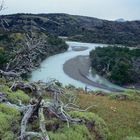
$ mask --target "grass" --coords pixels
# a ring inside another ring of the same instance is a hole
[[[93,138],[94,136],[94,139],[99,140],[107,140],[107,139],[109,135],[110,134],[106,124],[102,118],[101,118],[97,115],[93,113],[89,112],[80,112],[74,111],[73,113],[73,111],[69,113],[73,118],[80,118],[86,121],[86,124],[88,128],[92,135]]]
[[[11,140],[16,138],[14,138],[15,136],[14,132],[17,132],[19,129],[19,120],[21,119],[20,116],[20,112],[19,112],[15,109],[8,106],[4,104],[0,104],[0,138],[2,138],[2,140]]]
[[[83,94],[78,94],[79,98],[78,102],[82,108],[86,108],[88,106],[93,104],[97,105],[97,107],[93,109],[90,110],[91,112],[96,113],[99,117],[103,118],[107,125],[111,133],[109,140],[122,140],[126,138],[127,136],[132,137],[140,137],[140,101],[136,100],[137,101],[131,100],[133,101],[127,100],[123,100],[123,101],[112,99],[108,96],[99,96]]]
[[[69,129],[67,126],[54,133],[52,132],[47,133],[49,134],[51,140],[86,140],[91,139],[90,136],[90,135],[87,128],[85,128],[87,127],[83,125],[79,125],[75,124],[76,125],[71,125]]]
[[[28,102],[29,104],[30,97],[22,91],[20,90],[16,90],[18,91],[14,92],[7,86],[2,85],[4,86],[0,87],[0,92],[1,92],[6,95],[6,97],[10,102],[15,104],[19,104],[19,100],[23,103],[27,104]]]
[[[124,92],[122,97],[121,95],[119,97],[115,95],[107,96],[101,95],[103,96],[95,96],[94,93],[90,94],[85,94],[83,90],[79,89],[75,89],[69,88],[66,91],[68,95],[78,96],[77,100],[77,104],[79,104],[82,109],[86,108],[91,105],[98,105],[94,108],[90,109],[90,113],[81,113],[73,112],[72,114],[69,112],[71,116],[76,117],[82,118],[88,122],[94,122],[94,128],[92,132],[94,136],[94,131],[95,129],[96,131],[95,132],[100,132],[99,135],[103,134],[104,137],[108,136],[106,132],[108,131],[107,127],[108,127],[110,132],[109,135],[109,139],[107,140],[139,140],[140,138],[140,95],[138,92],[130,91],[131,90]],[[0,137],[4,140],[16,139],[15,138],[19,128],[19,122],[21,118],[21,114],[16,109],[8,107],[8,106],[4,104],[0,104]],[[50,136],[52,140],[81,140],[94,139],[94,137],[91,138],[91,130],[88,134],[87,128],[83,125],[71,125],[70,130],[66,127],[61,127],[56,133],[52,131],[52,132],[48,130],[49,132],[49,136]],[[18,104],[18,100],[21,100],[24,104],[29,103],[30,97],[26,94],[23,92],[19,90],[16,92],[12,92],[9,88],[8,86],[0,86],[0,92],[4,93],[10,102],[17,104]],[[56,121],[58,120],[52,120],[48,122],[46,122],[46,124],[47,128],[52,126],[55,124],[60,123]],[[38,127],[38,124],[32,127],[35,131]],[[44,96],[45,100],[49,100],[48,96]],[[121,99],[124,97],[126,98]]]

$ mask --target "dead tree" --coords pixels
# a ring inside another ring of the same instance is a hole
[[[9,62],[6,67],[6,71],[10,71],[13,70],[20,73],[24,74],[28,73],[32,71],[39,66],[39,65],[41,61],[41,57],[39,56],[47,56],[48,52],[46,45],[47,43],[47,39],[45,35],[43,35],[39,36],[39,34],[31,32],[29,33],[24,33],[24,36],[22,42],[20,42],[21,50],[20,48],[17,52],[15,49],[15,54],[14,58],[12,58]]]
[[[0,70],[0,75],[6,78],[8,77],[9,78],[15,79],[20,77],[20,73],[18,73],[11,71],[5,72],[7,71]]]
[[[41,97],[38,98],[36,103],[32,104],[33,105],[28,105],[28,108],[22,119],[21,124],[21,132],[20,139],[23,140],[27,139],[28,138],[29,140],[33,138],[34,137],[38,138],[42,140],[49,140],[49,137],[47,133],[45,122],[45,116],[47,116],[47,119],[50,114],[52,114],[54,115],[50,118],[54,117],[64,122],[66,122],[68,127],[70,127],[70,123],[83,124],[85,123],[85,120],[71,117],[68,112],[73,110],[74,111],[82,111],[80,112],[86,111],[91,108],[94,107],[93,105],[89,107],[86,109],[82,110],[74,103],[75,99],[72,101],[71,102],[70,96],[67,97],[63,90],[59,87],[56,86],[55,83],[50,84],[49,82],[49,86],[46,85],[47,90],[50,92],[51,92],[52,98],[50,101],[46,101]],[[27,130],[27,126],[29,122],[29,120],[36,114],[37,114],[39,122],[40,132],[28,131]],[[62,98],[68,98],[67,103],[63,102]]]
[[[9,30],[5,27],[6,26],[4,25],[9,26],[8,22],[4,19],[0,19],[0,22],[4,30]],[[0,5],[0,12],[4,10],[5,8],[4,4],[4,0],[2,0],[1,4]]]
[[[22,120],[21,125],[21,133],[20,138],[21,140],[25,140],[26,138],[31,139],[33,137],[37,137],[41,139],[42,140],[49,140],[49,138],[47,134],[47,132],[45,126],[44,120],[43,111],[41,107],[42,98],[39,98],[37,103],[33,106],[30,106],[26,113],[25,114]],[[40,124],[40,128],[42,132],[43,133],[31,132],[26,131],[27,127],[27,124],[30,118],[32,117],[33,113],[37,111],[38,109],[39,111]]]

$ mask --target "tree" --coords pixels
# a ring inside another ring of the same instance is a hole
[[[116,83],[121,85],[131,83],[136,83],[140,81],[140,75],[139,77],[140,70],[139,72],[140,66],[140,58],[139,53],[140,55],[140,49],[135,49],[131,50],[127,48],[125,48],[114,46],[110,46],[103,48],[99,47],[94,50],[90,52],[91,64],[93,69],[94,69],[101,75]]]

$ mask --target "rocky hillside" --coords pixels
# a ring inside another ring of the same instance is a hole
[[[140,44],[140,39],[139,41],[140,35],[140,21],[128,21],[124,22],[110,21],[87,17],[80,16],[76,16],[65,14],[41,14],[37,15],[27,14],[17,14],[13,15],[3,16],[1,18],[7,22],[3,22],[7,30],[19,31],[20,30],[22,31],[31,30],[31,26],[32,24],[32,29],[51,33],[60,36],[67,36],[72,39],[75,40],[87,42],[105,43],[112,44],[121,44],[129,46],[139,46]],[[2,25],[0,25],[1,30],[2,29]]]

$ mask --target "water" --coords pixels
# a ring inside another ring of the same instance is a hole
[[[83,83],[80,81],[75,80],[71,78],[67,75],[64,73],[63,68],[63,64],[68,60],[77,56],[82,55],[89,55],[89,52],[93,49],[94,49],[99,46],[101,47],[105,47],[107,45],[102,44],[88,43],[84,43],[68,41],[66,42],[69,46],[69,47],[68,51],[50,57],[43,61],[38,69],[32,72],[30,81],[36,81],[40,80],[44,82],[45,82],[49,81],[47,80],[53,78],[57,80],[58,80],[65,85],[67,85],[71,84],[75,86],[75,87],[79,87],[83,88],[85,87],[85,83]],[[100,76],[96,74],[93,76],[89,73],[88,77],[92,80],[101,84],[107,85],[108,87],[122,90],[122,88],[111,83],[105,79]],[[86,50],[82,51],[74,51],[73,52],[72,47],[88,47]],[[106,90],[95,87],[89,85],[87,86],[93,90],[101,90],[106,91]]]

